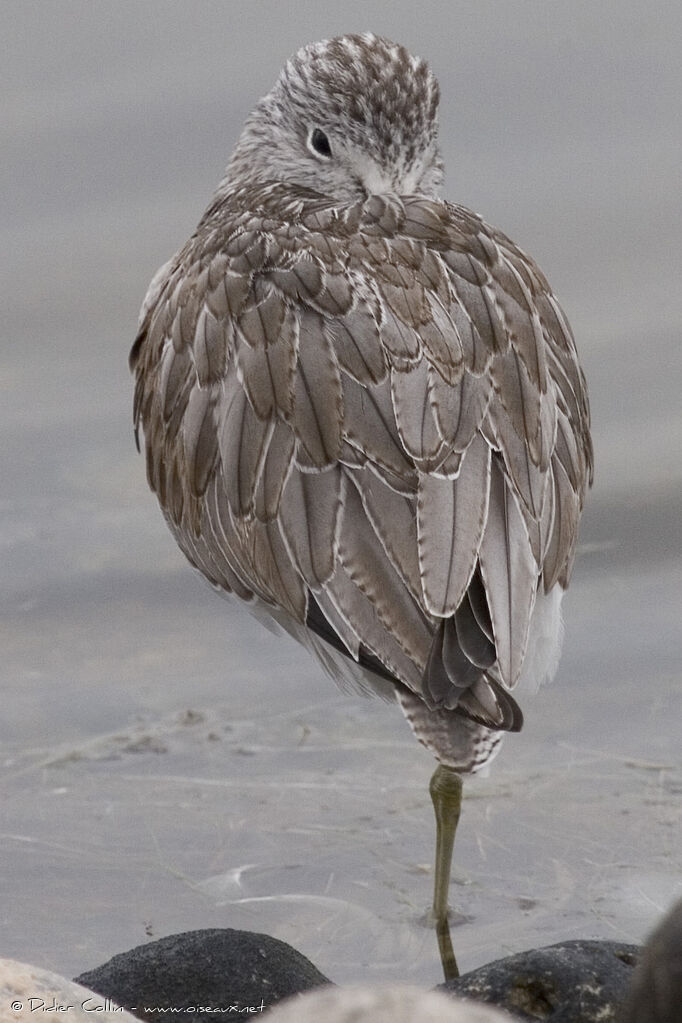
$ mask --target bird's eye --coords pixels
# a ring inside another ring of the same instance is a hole
[[[331,146],[328,138],[324,131],[318,128],[314,128],[309,137],[309,147],[317,154],[326,158],[332,157]]]

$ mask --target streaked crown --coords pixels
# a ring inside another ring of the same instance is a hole
[[[308,45],[289,59],[273,89],[259,102],[248,119],[229,166],[222,189],[244,181],[290,183],[343,201],[383,192],[436,194],[442,179],[442,166],[437,144],[439,87],[427,64],[401,46],[370,34],[345,36]]]

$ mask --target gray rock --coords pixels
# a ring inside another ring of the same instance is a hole
[[[165,1014],[148,1010],[174,1008],[173,1020],[214,1021],[218,1018],[252,1016],[284,998],[330,982],[301,954],[283,942],[266,935],[231,929],[207,929],[173,935],[117,955],[101,966],[78,977],[76,982],[114,1000],[140,1018],[148,1021]]]
[[[32,1019],[65,1019],[72,1023],[83,1023],[87,1020],[97,1019],[97,1023],[135,1023],[133,1017],[126,1012],[120,1011],[112,1000],[107,999],[80,985],[52,972],[26,963],[2,958],[0,962],[0,1023],[28,1023]]]
[[[452,995],[399,984],[372,988],[358,986],[346,987],[330,986],[287,1000],[276,1007],[268,1017],[268,1023],[361,1023],[515,1023],[511,1016],[493,1007],[462,1000]]]
[[[604,941],[575,940],[517,954],[491,963],[443,985],[442,989],[506,1009],[524,1020],[558,1023],[616,1023],[618,1009],[624,998],[640,950],[638,946]]]
[[[634,973],[627,999],[618,1023],[679,1023],[682,1019],[682,900],[679,900],[664,918],[648,939]]]

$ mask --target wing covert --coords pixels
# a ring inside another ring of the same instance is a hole
[[[216,585],[275,604],[304,624],[312,591],[317,632],[324,616],[352,657],[363,651],[434,707],[460,706],[460,711],[493,727],[521,727],[513,699],[500,695],[499,683],[511,688],[521,671],[538,585],[568,584],[584,492],[593,471],[586,390],[569,327],[543,276],[521,251],[467,210],[418,197],[371,197],[365,204],[334,207],[305,194],[274,216],[271,194],[260,196],[261,213],[242,216],[239,195],[211,208],[188,244],[153,280],[130,361],[136,375],[135,421],[144,431],[149,481],[185,554]]]

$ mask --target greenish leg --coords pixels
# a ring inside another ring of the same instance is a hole
[[[459,970],[451,940],[449,921],[447,919],[436,923],[436,932],[444,979],[446,981],[460,977]]]
[[[437,823],[433,912],[442,964],[446,980],[460,976],[451,942],[448,918],[448,894],[454,841],[461,808],[462,790],[462,780],[460,774],[452,768],[439,764],[431,778],[430,791]]]

